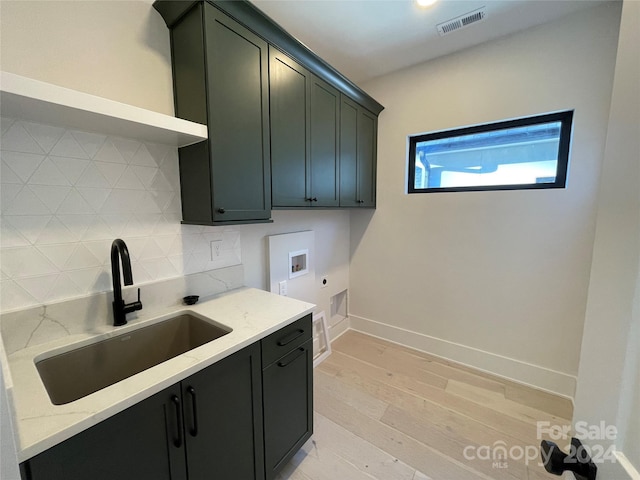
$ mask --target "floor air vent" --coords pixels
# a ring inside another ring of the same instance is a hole
[[[451,33],[483,20],[486,15],[486,7],[482,7],[478,9],[437,25],[437,29],[440,36],[444,36]]]

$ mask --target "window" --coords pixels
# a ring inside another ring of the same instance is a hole
[[[409,164],[408,193],[459,191],[565,188],[566,182],[573,111],[562,112],[440,132],[409,136]]]

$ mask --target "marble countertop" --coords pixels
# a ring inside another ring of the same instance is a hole
[[[136,318],[123,327],[115,327],[105,324],[86,333],[76,333],[44,343],[21,349],[7,355],[2,350],[6,387],[14,410],[18,460],[22,462],[144,399],[257,341],[313,311],[314,305],[256,289],[243,287],[217,295],[192,306],[175,306],[145,314],[143,309]],[[52,405],[35,365],[36,361],[100,340],[129,332],[138,328],[156,323],[182,312],[190,312],[231,328],[231,333],[80,399],[64,405]]]

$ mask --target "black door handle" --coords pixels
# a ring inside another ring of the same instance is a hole
[[[195,387],[189,386],[187,389],[187,393],[191,396],[192,416],[192,426],[189,432],[191,436],[196,437],[198,433],[197,407],[197,403]]]
[[[297,354],[291,358],[287,359],[289,361],[282,361],[277,363],[278,367],[287,367],[288,365],[292,363],[298,358],[304,354],[306,350],[304,347],[300,347],[297,351]]]
[[[302,329],[298,329],[298,330],[280,339],[277,343],[278,346],[284,346],[292,342],[304,334],[304,330]]]
[[[179,397],[174,394],[171,399],[175,407],[177,431],[177,435],[173,443],[176,448],[181,448],[183,441],[182,434],[183,428],[182,424],[181,403]]]
[[[541,457],[545,470],[552,474],[560,476],[567,470],[572,471],[577,480],[595,480],[597,475],[597,467],[591,459],[588,453],[580,440],[574,437],[571,440],[570,454],[566,454],[553,442],[545,440],[541,441]]]
[[[218,208],[217,211],[218,213],[223,214],[225,213],[225,209],[223,208]]]

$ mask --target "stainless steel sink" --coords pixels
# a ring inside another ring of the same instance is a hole
[[[81,398],[225,335],[231,332],[230,328],[216,325],[189,314],[181,314],[159,323],[88,345],[36,362],[37,369],[53,404],[62,405]]]

